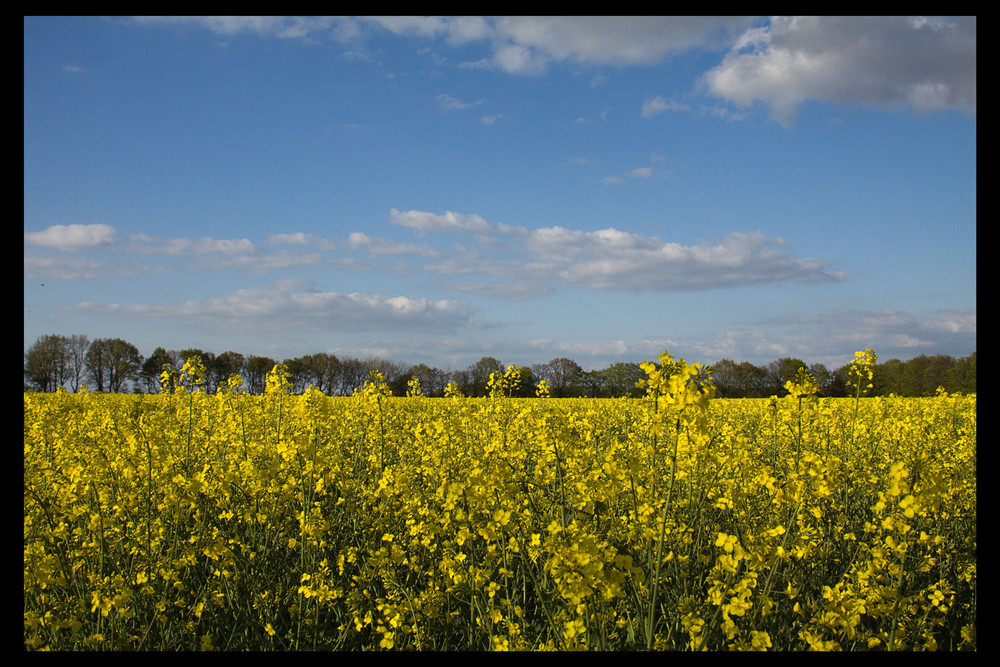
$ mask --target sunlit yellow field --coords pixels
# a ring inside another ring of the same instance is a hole
[[[932,398],[866,398],[861,387],[854,398],[819,399],[805,374],[789,385],[782,399],[717,399],[701,370],[665,355],[651,365],[645,399],[566,399],[506,397],[505,389],[517,369],[495,379],[491,398],[423,398],[416,383],[407,398],[392,398],[376,376],[350,398],[288,393],[278,366],[263,397],[238,392],[238,380],[214,396],[198,391],[197,373],[180,374],[176,392],[156,395],[24,393],[24,642],[26,649],[167,650],[634,650],[976,650],[976,396],[942,395]]]

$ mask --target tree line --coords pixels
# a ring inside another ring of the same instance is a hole
[[[195,348],[168,350],[158,346],[149,357],[143,357],[135,346],[120,338],[89,339],[86,335],[65,336],[54,334],[40,336],[24,355],[24,390],[51,392],[61,387],[76,393],[85,383],[90,391],[124,393],[159,393],[163,371],[179,370],[190,357],[199,356],[206,369],[205,390],[213,393],[235,373],[243,379],[246,392],[263,394],[267,375],[279,363],[285,366],[294,392],[303,392],[309,385],[332,397],[350,395],[375,371],[380,372],[395,395],[405,395],[411,378],[418,378],[423,395],[443,396],[447,385],[452,384],[465,396],[486,396],[491,373],[503,374],[507,367],[494,357],[485,356],[464,370],[444,370],[422,364],[412,365],[376,357],[358,358],[319,353],[281,360],[229,351],[218,354]],[[647,376],[638,362],[616,362],[603,369],[586,371],[572,359],[561,357],[545,363],[521,367],[518,385],[512,388],[511,396],[534,397],[537,384],[545,379],[551,397],[636,397],[644,393],[636,384]],[[818,383],[820,396],[848,396],[847,365],[830,371],[822,364],[807,364],[800,359],[785,357],[761,366],[725,358],[709,366],[720,398],[783,396],[785,382],[794,378],[799,368],[806,367]],[[950,393],[976,393],[976,352],[958,359],[948,355],[921,355],[906,361],[892,359],[875,365],[870,395],[933,396],[940,386]]]

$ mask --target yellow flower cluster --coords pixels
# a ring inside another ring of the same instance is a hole
[[[32,650],[624,650],[642,648],[674,650],[976,650],[976,396],[942,394],[932,398],[820,398],[808,373],[789,381],[786,399],[716,399],[708,369],[665,355],[645,365],[647,396],[635,399],[510,399],[521,374],[516,366],[492,377],[490,397],[429,399],[411,382],[407,398],[393,398],[377,373],[350,397],[330,398],[313,389],[291,395],[284,368],[272,370],[263,397],[243,393],[237,376],[212,395],[202,392],[197,358],[164,382],[175,391],[156,395],[24,394],[24,646]]]

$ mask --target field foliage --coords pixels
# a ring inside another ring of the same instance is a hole
[[[707,372],[666,355],[645,366],[647,397],[639,399],[565,399],[508,397],[518,369],[493,378],[490,398],[425,398],[413,382],[408,397],[392,398],[377,374],[351,397],[331,398],[313,390],[293,395],[277,366],[262,397],[241,393],[238,377],[214,395],[200,392],[197,359],[165,382],[173,392],[156,395],[24,393],[24,646],[36,650],[410,650],[666,649],[671,650],[976,650],[976,396],[940,394],[932,398],[864,397],[867,360],[860,352],[854,398],[818,398],[808,373],[789,381],[784,399],[717,399]]]

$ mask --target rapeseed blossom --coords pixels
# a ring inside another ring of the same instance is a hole
[[[805,371],[785,385],[791,399],[716,400],[706,369],[665,354],[645,367],[647,396],[629,400],[511,398],[521,371],[515,367],[493,377],[490,398],[427,398],[411,383],[408,398],[393,398],[382,376],[372,375],[351,398],[291,393],[284,368],[272,369],[264,396],[247,395],[236,375],[215,396],[203,393],[197,360],[164,381],[171,391],[158,395],[24,394],[24,647],[31,650],[628,650],[642,648],[677,650],[976,650],[976,397],[946,394],[922,399],[865,398],[862,384],[875,353],[859,355],[854,398],[822,399]]]

